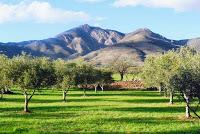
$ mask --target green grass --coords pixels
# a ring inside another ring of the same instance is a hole
[[[134,78],[132,74],[126,74],[124,77],[123,81],[130,81]],[[122,80],[121,79],[120,74],[116,74],[118,73],[112,75],[113,79],[113,80],[118,81]]]
[[[120,133],[158,133],[162,134],[164,133],[168,134],[179,133],[181,134],[186,133],[200,133],[200,121],[197,119],[184,119],[184,104],[176,100],[174,106],[168,105],[168,99],[161,96],[156,92],[144,91],[111,91],[99,92],[96,94],[92,91],[87,92],[87,96],[83,97],[81,91],[71,91],[67,103],[62,102],[62,93],[57,91],[43,91],[33,97],[29,106],[32,113],[28,114],[23,113],[23,95],[18,94],[16,95],[6,95],[4,99],[0,101],[0,133],[25,133],[23,134],[32,133],[78,133]]]

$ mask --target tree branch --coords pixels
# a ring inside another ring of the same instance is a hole
[[[28,100],[29,102],[35,93],[36,89],[34,89],[31,95]]]
[[[181,95],[184,100],[185,101],[188,108],[200,119],[200,116],[194,111],[196,110],[193,110],[187,102],[187,101],[184,96],[182,91],[182,95]]]

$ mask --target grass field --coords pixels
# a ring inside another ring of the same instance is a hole
[[[111,91],[99,92],[96,94],[92,91],[88,91],[86,97],[82,97],[82,92],[78,91],[73,91],[69,92],[68,102],[66,103],[62,102],[62,93],[57,91],[43,91],[36,94],[31,101],[29,106],[32,113],[26,114],[22,112],[23,108],[23,95],[18,94],[12,95],[6,95],[4,99],[0,101],[0,133],[25,133],[23,134],[32,133],[78,133],[112,133],[158,133],[162,134],[164,133],[168,134],[179,133],[200,133],[200,121],[197,119],[184,119],[184,104],[176,100],[174,106],[168,105],[168,99],[161,96],[156,92],[144,91]]]
[[[132,78],[134,78],[132,74],[126,74],[124,77],[123,81],[130,81],[134,79]],[[118,74],[116,73],[112,75],[113,79],[113,80],[118,81],[122,80],[121,79],[120,74]]]

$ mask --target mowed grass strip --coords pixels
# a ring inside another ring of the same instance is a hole
[[[81,91],[70,91],[66,104],[62,100],[62,93],[58,91],[44,90],[34,96],[29,105],[32,113],[26,114],[22,112],[24,101],[23,95],[18,94],[12,95],[5,95],[3,100],[0,100],[0,133],[48,133],[90,133],[170,133],[168,134],[177,133],[192,133],[196,134],[200,133],[200,122],[197,118],[191,119],[184,119],[184,103],[180,102],[177,98],[174,105],[168,105],[168,98],[159,95],[159,93],[150,91],[109,91],[94,93],[94,91],[88,91],[86,97],[83,96]]]

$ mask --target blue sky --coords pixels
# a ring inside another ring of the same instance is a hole
[[[174,39],[183,39],[187,38],[200,37],[200,0],[167,0],[163,1],[159,0],[0,0],[0,42],[15,42],[27,40],[43,39],[54,36],[69,29],[86,23],[90,25],[117,30],[126,33],[131,32],[139,28],[148,28],[169,38]]]

